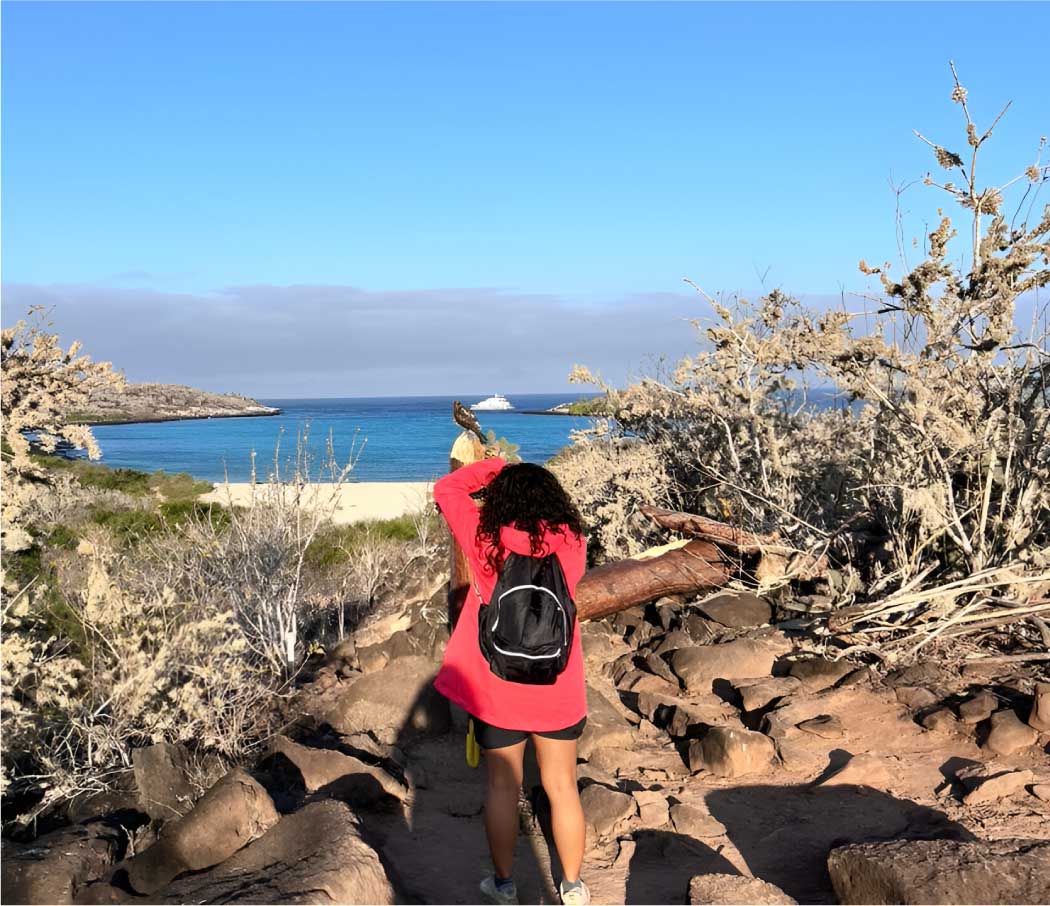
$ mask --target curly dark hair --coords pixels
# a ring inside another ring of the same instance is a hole
[[[500,541],[500,531],[503,526],[510,526],[529,533],[532,555],[540,555],[543,549],[543,535],[548,533],[584,535],[584,523],[579,511],[554,474],[540,465],[528,463],[520,463],[505,466],[486,487],[476,537],[488,550],[486,557],[490,569],[498,573],[505,558],[505,552]]]

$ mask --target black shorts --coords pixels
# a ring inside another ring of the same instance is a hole
[[[559,730],[534,732],[530,731],[505,729],[488,724],[472,716],[475,733],[475,738],[479,746],[483,749],[498,749],[512,746],[525,741],[531,734],[551,739],[562,740],[576,740],[581,736],[587,721],[586,716],[577,723],[569,727]]]

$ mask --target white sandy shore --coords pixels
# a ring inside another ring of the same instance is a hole
[[[419,508],[429,499],[432,484],[427,482],[354,482],[339,486],[320,484],[312,486],[311,492],[322,507],[335,506],[331,517],[336,524],[345,524],[365,520],[394,518]],[[200,498],[206,502],[216,502],[223,505],[244,505],[250,500],[251,484],[245,483],[217,483],[213,490]],[[260,485],[256,493],[265,493]]]

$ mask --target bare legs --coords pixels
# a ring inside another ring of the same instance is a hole
[[[542,783],[550,803],[554,839],[565,880],[571,882],[579,879],[584,850],[585,832],[584,819],[577,788],[575,740],[555,740],[533,734]],[[484,819],[494,869],[499,877],[511,877],[514,853],[519,827],[518,800],[522,782],[525,741],[513,746],[485,751],[488,780]]]
[[[585,824],[577,786],[577,740],[557,740],[533,735],[542,784],[551,806],[552,830],[565,881],[574,882],[579,879],[585,844]]]
[[[512,875],[514,851],[519,828],[519,797],[523,776],[523,759],[526,741],[512,746],[484,751],[487,768],[487,795],[484,813],[484,822],[494,868],[499,877],[506,878]]]

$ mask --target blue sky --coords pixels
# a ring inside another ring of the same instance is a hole
[[[208,382],[217,363],[202,337],[214,309],[284,325],[286,345],[310,349],[328,309],[345,331],[347,357],[361,350],[353,335],[362,299],[390,325],[367,336],[393,353],[419,309],[492,306],[520,341],[543,342],[562,305],[603,325],[590,341],[567,347],[509,391],[564,387],[564,363],[578,356],[617,379],[649,353],[680,354],[692,340],[680,319],[700,313],[680,281],[689,275],[711,292],[778,286],[817,300],[868,286],[855,264],[895,257],[894,198],[887,181],[920,177],[933,163],[911,128],[958,146],[960,110],[949,102],[948,58],[955,59],[979,122],[988,122],[1004,101],[1014,101],[985,159],[990,179],[1003,182],[1031,162],[1039,136],[1050,131],[1045,55],[1050,9],[1046,4],[648,4],[4,3],[2,7],[2,146],[4,323],[30,300],[54,304],[57,326],[127,369],[130,378]],[[369,381],[334,362],[326,371],[305,351],[299,364],[266,363],[231,338],[222,386],[243,375],[245,392],[275,393],[285,386],[349,396]],[[130,317],[143,334],[162,319],[180,352],[167,357],[140,353],[126,328]],[[910,236],[919,233],[941,200],[918,187],[904,196]],[[480,357],[474,375],[481,390],[497,377],[502,356]],[[646,304],[653,316],[618,322],[621,311]],[[476,343],[498,342],[500,335],[481,332]],[[410,393],[408,380],[383,387]]]

